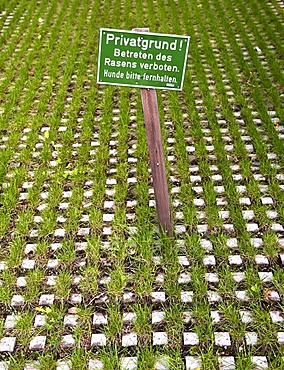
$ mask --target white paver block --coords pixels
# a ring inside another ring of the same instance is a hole
[[[15,307],[23,306],[25,302],[25,300],[23,296],[19,295],[15,295],[12,297],[11,304],[14,308]]]
[[[45,325],[46,323],[46,316],[44,315],[37,315],[35,316],[34,327],[40,327]]]
[[[114,206],[114,201],[105,201],[104,203],[104,207],[105,209],[108,208],[113,208]]]
[[[231,238],[227,240],[227,243],[226,243],[229,248],[238,248],[238,242],[236,238]]]
[[[271,282],[273,278],[273,273],[271,272],[258,272],[258,273],[260,280],[262,280],[263,283],[267,282]]]
[[[230,255],[229,257],[228,255],[229,264],[232,265],[241,265],[242,263],[242,259],[240,255]]]
[[[181,273],[180,278],[179,276],[178,283],[181,284],[186,284],[190,282],[191,280],[191,275],[186,273]]]
[[[162,322],[165,318],[165,312],[163,311],[153,311],[152,314],[152,324],[156,324]]]
[[[74,293],[70,295],[70,300],[72,304],[77,304],[81,303],[82,299],[82,295],[78,293]]]
[[[252,220],[255,216],[254,211],[252,210],[244,210],[243,212],[242,210],[243,218],[246,220]]]
[[[219,323],[221,320],[221,316],[219,311],[211,311],[210,316],[211,314],[212,323],[215,324]]]
[[[277,291],[270,290],[267,294],[267,298],[272,301],[280,301],[280,297]]]
[[[72,362],[69,360],[59,360],[57,363],[57,365],[56,370],[71,370],[72,368]]]
[[[183,321],[185,324],[189,324],[192,320],[192,318],[193,316],[191,312],[185,311],[187,312],[183,312]]]
[[[270,197],[265,197],[261,198],[261,201],[263,205],[272,205],[273,203],[273,199]]]
[[[209,303],[212,303],[221,301],[221,297],[217,292],[213,291],[208,291],[207,294],[207,296]]]
[[[208,252],[213,250],[213,245],[211,241],[206,239],[201,239],[200,241],[201,247],[207,251],[208,251]]]
[[[135,301],[136,296],[135,294],[131,292],[126,292],[128,293],[124,293],[123,296],[123,301],[126,303],[131,303]]]
[[[23,370],[38,370],[40,369],[40,365],[39,361],[34,361],[27,363],[24,368]]]
[[[49,286],[55,286],[56,284],[57,276],[53,275],[49,276],[47,276],[46,279],[46,284]]]
[[[106,345],[106,338],[105,334],[92,334],[91,341],[91,346],[102,346]]]
[[[178,256],[178,261],[180,265],[185,266],[189,266],[190,264],[189,260],[187,256]]]
[[[78,236],[85,236],[89,235],[90,231],[90,228],[80,228],[77,233]]]
[[[93,318],[93,324],[96,325],[106,325],[108,322],[107,317],[101,313],[94,313]]]
[[[181,299],[183,303],[188,303],[192,302],[193,298],[193,291],[182,291],[181,294]]]
[[[186,232],[186,227],[183,225],[176,225],[175,229],[175,233],[178,234],[182,234]]]
[[[215,266],[216,264],[216,259],[214,255],[208,255],[203,258],[203,263],[207,266]]]
[[[193,201],[194,205],[197,206],[204,206],[205,202],[202,198],[195,198]]]
[[[221,210],[220,212],[219,210],[219,217],[224,220],[228,219],[230,217],[230,213],[229,211],[225,211]]]
[[[166,299],[165,292],[152,292],[151,294],[153,302],[165,302]]]
[[[169,357],[165,355],[164,356],[160,356],[157,360],[155,368],[155,370],[170,370]]]
[[[154,332],[153,335],[153,345],[166,345],[168,340],[167,333],[165,332]]]
[[[185,332],[184,334],[183,332],[184,345],[188,345],[192,346],[200,344],[199,343],[199,339],[197,334],[193,332]]]
[[[54,237],[59,237],[63,238],[64,237],[66,233],[65,229],[56,229],[54,233]]]
[[[224,222],[223,227],[227,232],[234,232],[234,225],[232,224],[225,224]]]
[[[253,322],[253,319],[252,312],[245,310],[241,310],[240,313],[241,320],[242,322],[247,324]]]
[[[255,259],[256,264],[261,265],[269,265],[269,261],[267,257],[263,255],[257,255],[256,254]]]
[[[137,368],[137,357],[126,357],[121,359],[121,370],[136,370]]]
[[[52,305],[54,301],[55,295],[53,294],[44,294],[40,296],[39,305],[41,306],[48,305]]]
[[[218,275],[215,273],[205,273],[205,280],[211,283],[218,283],[219,281]]]
[[[258,231],[259,228],[257,223],[248,223],[247,225],[246,223],[246,228],[248,232],[254,232]]]
[[[4,326],[5,329],[13,329],[15,327],[18,320],[20,316],[19,315],[15,315],[11,314],[13,315],[7,315]]]
[[[240,200],[239,201],[240,205],[245,205],[250,206],[251,204],[250,198],[246,197],[242,197],[238,199]]]
[[[237,272],[232,274],[234,281],[236,281],[237,283],[241,283],[240,282],[245,280],[245,273],[243,272]]]
[[[228,332],[216,332],[214,333],[215,339],[215,344],[218,346],[223,347],[227,347],[231,345],[231,343],[230,336]]]
[[[187,356],[185,357],[186,365],[186,370],[197,370],[201,369],[202,364],[200,359],[197,357],[191,356]]]
[[[103,214],[103,221],[105,222],[109,222],[113,221],[114,217],[114,214]]]
[[[208,226],[207,224],[203,224],[201,225],[197,225],[197,232],[201,234],[203,234],[207,232],[208,230]]]
[[[25,269],[29,270],[34,269],[35,265],[35,260],[25,259],[22,262],[21,268],[22,267],[24,269]]]
[[[126,323],[131,323],[135,320],[137,315],[136,314],[135,312],[124,312],[123,315],[123,322]]]
[[[247,291],[243,290],[245,291],[235,291],[236,297],[238,299],[241,301],[242,301],[246,302],[250,300],[250,296],[248,295]]]
[[[26,277],[20,276],[22,277],[18,277],[17,279],[17,282],[16,283],[17,287],[22,288],[27,286],[27,282]]]
[[[258,341],[258,337],[257,333],[251,332],[247,332],[245,335],[246,344],[249,345],[256,345]]]
[[[278,212],[276,211],[275,211],[270,210],[266,211],[266,214],[269,219],[276,219],[278,216]]]
[[[75,345],[75,341],[74,337],[70,334],[68,335],[64,335],[61,340],[60,347],[63,348],[70,348],[74,346]]]
[[[252,363],[255,364],[255,370],[264,370],[268,369],[268,362],[266,357],[264,356],[253,356],[252,359]]]
[[[271,226],[271,230],[275,231],[276,232],[283,232],[284,230],[283,226],[279,223],[273,223]]]
[[[271,322],[272,321],[274,323],[279,323],[284,321],[283,314],[281,311],[270,311]]]
[[[278,332],[277,335],[279,345],[280,344],[284,344],[284,332]]]
[[[137,344],[138,339],[137,338],[137,334],[135,333],[130,333],[122,336],[122,346],[125,347],[136,346]]]
[[[9,370],[9,366],[10,362],[8,361],[1,361],[0,364],[0,370]]]
[[[16,337],[5,337],[0,340],[0,352],[13,352],[15,347],[16,341]]]
[[[56,269],[58,266],[59,265],[59,261],[56,259],[52,259],[48,260],[47,264],[47,268],[50,269]]]
[[[0,261],[0,271],[2,271],[6,269],[7,269],[7,262],[5,261]]]
[[[30,350],[34,350],[36,351],[40,350],[44,350],[46,341],[46,336],[35,336],[31,341],[29,347]]]
[[[234,370],[236,369],[235,364],[235,360],[233,356],[223,356],[225,357],[220,357],[218,358],[219,366],[219,370]]]
[[[263,240],[260,238],[251,238],[250,241],[251,239],[251,244],[256,248],[260,248],[263,244]]]
[[[100,370],[104,369],[104,365],[103,364],[100,360],[96,359],[90,359],[89,362],[88,366],[88,370]]]

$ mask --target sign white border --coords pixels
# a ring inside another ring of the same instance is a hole
[[[188,57],[188,53],[190,41],[190,36],[179,35],[173,34],[167,34],[148,32],[147,33],[143,32],[139,32],[128,30],[115,29],[107,28],[100,28],[99,41],[98,63],[97,70],[97,82],[98,84],[118,86],[123,86],[135,88],[156,89],[167,90],[182,91],[183,85],[184,83],[185,71],[187,63],[186,62]],[[124,84],[104,82],[100,82],[99,79],[100,66],[101,56],[102,34],[103,31],[112,31],[133,34],[149,35],[162,36],[178,38],[183,38],[187,39],[187,44],[184,61],[183,65],[183,69],[180,88],[162,87],[134,84],[136,85],[130,84]]]

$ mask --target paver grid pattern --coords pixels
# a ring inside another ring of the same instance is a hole
[[[117,369],[153,368],[158,369],[283,369],[284,320],[283,307],[284,228],[283,113],[281,102],[283,91],[281,68],[284,2],[280,1],[141,1],[62,1],[23,1],[6,1],[0,7],[0,35],[2,40],[0,65],[1,235],[0,266],[0,369]],[[98,28],[105,26],[128,29],[149,24],[151,31],[191,35],[192,39],[184,91],[180,93],[161,91],[158,96],[175,230],[174,240],[159,236],[156,226],[155,202],[148,165],[148,157],[139,90],[97,86],[95,82]]]

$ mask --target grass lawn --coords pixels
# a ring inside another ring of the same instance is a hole
[[[0,5],[0,370],[157,369],[249,370],[284,369],[284,130],[283,37],[284,2],[280,0],[104,0],[1,0]],[[152,32],[191,36],[184,91],[157,90],[165,159],[175,236],[171,237],[159,233],[140,92],[134,88],[98,85],[96,81],[99,27],[129,30],[138,27],[149,27]]]

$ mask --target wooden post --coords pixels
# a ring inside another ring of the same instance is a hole
[[[141,89],[141,93],[147,139],[152,177],[156,203],[156,207],[160,225],[167,235],[172,235],[172,223],[169,198],[163,149],[162,140],[159,117],[157,99],[156,90],[152,89]]]
[[[160,225],[164,232],[168,235],[172,235],[173,230],[172,227],[172,222],[168,189],[163,149],[162,139],[159,116],[156,89],[149,89],[141,88],[141,94],[147,140],[153,184],[156,203],[156,207]],[[134,31],[139,32],[149,32],[149,28],[135,28]]]

